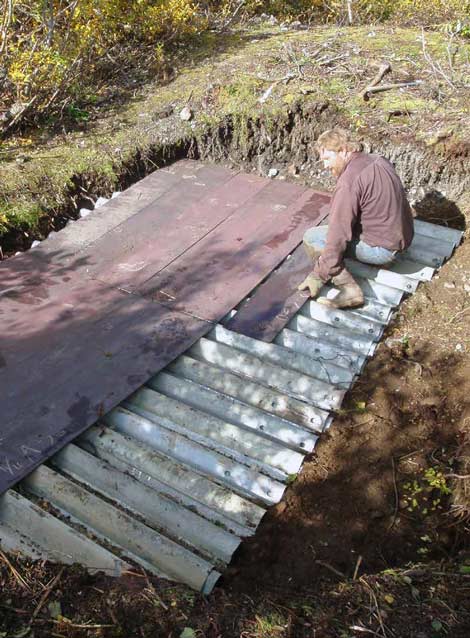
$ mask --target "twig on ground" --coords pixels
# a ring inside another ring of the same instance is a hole
[[[162,599],[157,593],[146,572],[142,568],[142,572],[145,576],[147,584],[147,590],[151,596],[152,596],[165,611],[168,611],[169,607],[166,605]],[[150,598],[144,595],[145,598],[151,603],[153,602]]]
[[[398,513],[399,503],[399,497],[396,480],[396,466],[394,457],[392,455],[391,459],[392,465],[392,476],[394,491],[395,501],[393,517],[387,530],[387,533],[391,531],[395,524]]]
[[[454,315],[448,322],[449,324],[452,323],[458,317],[470,310],[470,306],[468,306]]]
[[[112,624],[79,624],[73,623],[67,620],[63,619],[62,620],[50,619],[48,622],[59,625],[62,625],[68,628],[81,629],[97,629],[112,628],[116,626]]]
[[[345,580],[346,580],[346,575],[329,564],[325,562],[320,560],[316,560],[315,563],[327,569],[336,575]]]
[[[422,80],[414,80],[416,81],[404,82],[400,83],[388,84],[378,86],[368,87],[362,94],[363,100],[368,101],[371,94],[388,91],[389,90],[397,89],[415,86],[422,84]]]
[[[318,62],[318,66],[326,66],[336,61],[349,57],[349,53],[345,53],[332,57],[333,58],[328,58],[321,60]]]
[[[353,625],[349,627],[351,628],[350,629],[355,631],[362,632],[374,635],[375,636],[379,636],[380,638],[380,634],[375,631],[372,630],[358,625]]]
[[[426,41],[424,32],[424,28],[422,27],[421,31],[422,51],[424,59],[427,61],[435,75],[440,75],[452,89],[455,89],[455,86],[450,78],[446,74],[439,63],[434,61],[431,57],[427,51],[426,45]]]
[[[371,82],[368,85],[361,93],[361,97],[366,100],[369,98],[366,95],[371,88],[378,85],[386,74],[391,72],[392,70],[390,63],[387,62],[381,65],[378,72]]]
[[[31,589],[26,581],[18,571],[12,564],[4,553],[4,552],[0,550],[0,557],[5,563],[12,573],[16,581],[25,589],[31,593]]]
[[[361,555],[359,555],[357,560],[353,575],[353,580],[356,580],[360,566],[362,562],[363,558]]]
[[[365,577],[360,577],[359,581],[364,584],[368,588],[376,609],[376,615],[382,632],[383,638],[387,638],[387,633],[383,622],[381,613],[377,598],[374,591],[372,587],[364,578]]]

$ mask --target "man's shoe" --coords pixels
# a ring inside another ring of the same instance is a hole
[[[332,278],[332,283],[339,292],[332,300],[325,297],[320,297],[317,302],[332,308],[336,309],[355,308],[364,305],[364,297],[361,289],[352,276],[345,268],[338,276]]]

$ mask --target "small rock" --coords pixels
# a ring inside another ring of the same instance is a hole
[[[451,283],[444,283],[444,288],[449,289],[454,289],[456,288],[455,284]]]
[[[469,284],[465,284],[464,287],[465,292],[470,293],[470,286]]]
[[[278,24],[278,20],[277,19],[274,15],[270,15],[268,19],[268,23],[273,26]]]
[[[17,251],[14,255],[15,256],[22,254],[21,251]]]
[[[102,197],[98,197],[98,198],[95,203],[95,209],[98,209],[109,201],[107,198]]]
[[[37,240],[34,240],[31,245],[31,248],[35,248],[35,247],[40,245],[41,242]]]
[[[455,350],[459,352],[463,351],[464,350],[464,346],[462,344],[458,343],[455,347]]]
[[[179,116],[182,121],[188,121],[192,119],[193,115],[193,114],[190,108],[186,106],[181,111]]]
[[[81,210],[80,208],[79,214],[80,218],[84,218],[88,216],[92,211],[88,209],[84,208],[82,208]]]
[[[273,178],[277,176],[279,174],[279,170],[275,168],[270,168],[268,172],[268,176],[269,178]]]

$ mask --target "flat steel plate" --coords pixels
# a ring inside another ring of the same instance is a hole
[[[295,184],[269,180],[220,167],[185,160],[146,178],[116,198],[30,251],[0,264],[0,385],[1,389],[0,474],[0,494],[10,487],[106,413],[194,343],[266,277],[300,242],[305,229],[324,217],[329,197]]]

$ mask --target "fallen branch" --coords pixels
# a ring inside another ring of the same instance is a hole
[[[470,310],[470,305],[462,310],[456,313],[448,322],[449,324],[451,323],[460,316]]]
[[[371,88],[378,85],[386,74],[391,72],[392,70],[390,63],[387,62],[381,65],[377,74],[361,94],[364,100],[368,100],[368,95],[367,95]]]
[[[422,44],[422,51],[424,59],[428,62],[431,68],[435,75],[440,75],[447,83],[452,89],[455,89],[455,86],[450,78],[447,76],[442,67],[437,61],[434,61],[427,51],[426,45],[426,41],[425,36],[424,29],[423,26],[421,30],[422,32],[421,38]],[[452,66],[451,69],[452,72]]]
[[[320,560],[316,560],[315,563],[327,569],[344,580],[348,580],[347,579],[346,575],[329,564]]]
[[[383,85],[370,87],[367,87],[362,96],[365,101],[368,101],[370,97],[370,94],[382,92],[390,90],[403,88],[420,85],[423,82],[420,80],[413,81],[400,83]]]

